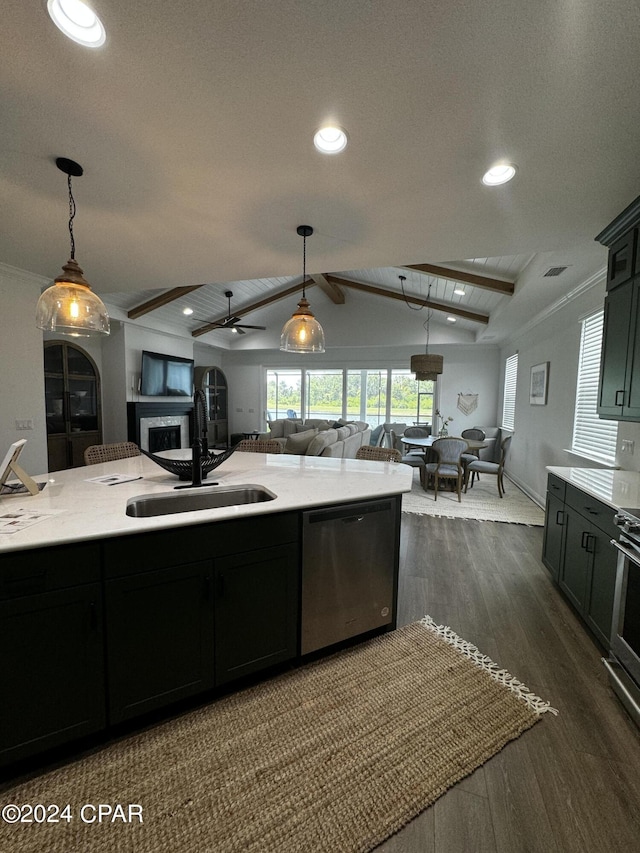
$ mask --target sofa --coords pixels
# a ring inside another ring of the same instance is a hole
[[[260,434],[259,439],[272,439],[281,444],[285,454],[319,456],[338,458],[355,458],[358,448],[370,443],[371,431],[368,424],[360,421],[329,421],[322,419],[297,419],[288,418],[269,421],[269,432]]]

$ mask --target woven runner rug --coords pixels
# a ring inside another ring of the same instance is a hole
[[[0,850],[16,853],[115,853],[288,853],[294,851],[341,853],[371,850],[432,803],[453,784],[463,778],[538,721],[549,705],[455,634],[428,618],[229,696],[136,735],[126,737],[72,763],[3,791],[2,804],[70,804],[70,818],[56,823],[0,823]],[[128,823],[95,820],[98,804],[140,805],[143,821]],[[96,811],[83,810],[92,823],[84,823],[80,816],[84,804],[96,804]]]
[[[478,481],[461,496],[462,501],[458,502],[457,493],[450,491],[439,491],[437,501],[432,490],[425,491],[420,485],[416,473],[411,492],[403,494],[402,508],[404,512],[453,518],[457,518],[525,524],[532,526],[544,526],[544,511],[515,485],[509,481],[505,482],[506,490],[502,500],[498,494],[495,476],[487,476]]]

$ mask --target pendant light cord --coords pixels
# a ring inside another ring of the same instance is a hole
[[[305,286],[306,280],[306,233],[303,237],[303,283],[302,298],[306,298]]]
[[[75,242],[73,230],[73,220],[76,214],[76,206],[72,191],[72,186],[71,175],[68,173],[69,208],[69,223],[68,225],[70,237],[71,251],[70,259],[75,259]]]
[[[424,301],[421,305],[417,306],[411,304],[408,299],[404,289],[404,282],[407,277],[400,275],[398,277],[400,281],[402,294],[405,302],[410,309],[415,311],[419,311],[423,309],[427,304],[429,300],[429,296],[431,288],[430,284],[428,294]]]

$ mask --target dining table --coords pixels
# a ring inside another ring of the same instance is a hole
[[[442,436],[415,437],[401,435],[400,439],[403,444],[412,447],[418,447],[426,450],[432,447],[433,443]],[[488,447],[489,445],[486,441],[467,439],[462,439],[467,443],[469,452],[476,453],[481,449]],[[454,437],[458,438],[458,436],[445,436],[448,437]]]

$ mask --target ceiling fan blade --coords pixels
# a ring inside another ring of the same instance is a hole
[[[241,335],[245,335],[247,333],[244,331],[244,327],[238,326],[233,326],[234,330],[237,334]]]
[[[250,325],[243,324],[241,325],[236,325],[235,328],[242,329],[247,329],[266,330],[266,327],[262,326]]]

